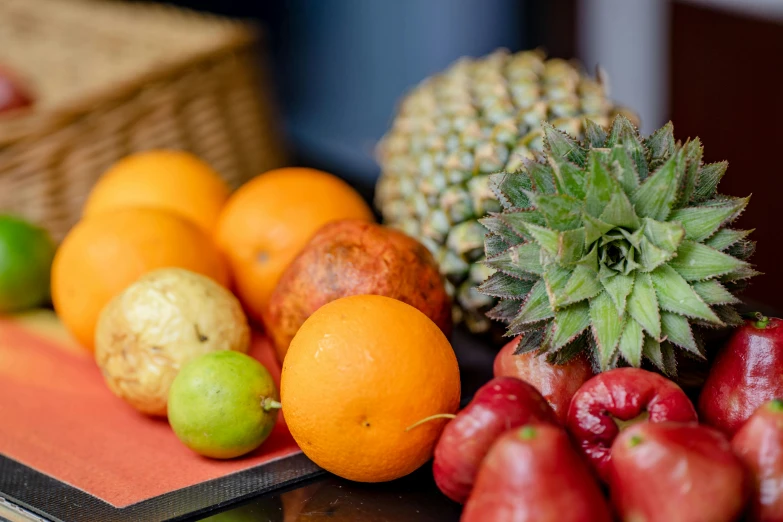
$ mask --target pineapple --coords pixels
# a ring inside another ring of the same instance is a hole
[[[514,171],[543,147],[541,121],[549,120],[557,128],[580,136],[584,116],[608,126],[612,115],[620,110],[607,100],[603,83],[581,74],[571,63],[557,59],[546,60],[542,52],[530,51],[513,54],[500,50],[480,60],[461,59],[442,74],[423,82],[404,99],[391,129],[378,145],[378,158],[382,171],[377,187],[376,203],[386,223],[418,239],[430,249],[438,261],[455,304],[454,322],[464,321],[473,333],[486,331],[490,324],[484,313],[497,303],[494,297],[478,293],[475,288],[491,273],[482,262],[485,230],[477,220],[488,213],[500,210],[500,205],[489,186],[489,174],[503,170]]]
[[[617,115],[608,133],[599,125],[587,120],[583,143],[544,123],[544,153],[535,160],[527,161],[520,171],[490,175],[490,185],[504,208],[480,220],[490,232],[485,239],[486,266],[495,272],[478,288],[483,294],[501,299],[487,316],[507,323],[507,336],[524,335],[517,352],[537,350],[560,362],[580,352],[588,351],[598,372],[623,364],[639,367],[644,357],[665,373],[676,375],[676,353],[703,360],[704,348],[699,329],[740,324],[741,318],[733,306],[739,302],[734,294],[756,272],[747,261],[755,245],[746,239],[750,231],[727,227],[745,208],[749,199],[720,195],[715,190],[727,168],[726,162],[702,165],[702,147],[698,138],[682,144],[674,140],[671,122],[643,140],[629,119]]]

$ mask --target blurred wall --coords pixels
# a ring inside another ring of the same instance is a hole
[[[358,177],[373,183],[377,170],[373,157],[373,147],[389,126],[396,104],[404,92],[426,77],[443,69],[460,56],[476,56],[488,53],[498,47],[518,48],[521,40],[521,3],[515,0],[333,0],[327,1],[287,0],[286,26],[289,32],[281,50],[283,96],[287,107],[290,134],[297,148],[327,164],[334,164],[349,177]]]
[[[667,94],[668,78],[668,2],[664,0],[581,0],[578,4],[577,17],[579,56],[589,70],[599,65],[608,73],[611,96],[619,102],[634,109],[640,115],[642,132],[648,133],[664,124],[668,118],[668,98]]]
[[[513,51],[541,46],[552,56],[571,58],[575,55],[575,13],[577,0],[255,0],[168,0],[178,5],[256,21],[263,28],[266,47],[273,59],[277,92],[283,105],[289,139],[297,154],[296,163],[323,168],[345,177],[369,197],[379,170],[373,159],[373,147],[389,126],[397,103],[406,91],[428,76],[442,70],[459,57],[484,55],[499,47],[506,47]]]
[[[779,125],[783,118],[783,98],[780,93],[783,82],[783,1],[777,0],[774,5],[762,0],[693,0],[674,2],[672,6],[670,59],[671,73],[671,112],[677,137],[699,136],[705,145],[705,161],[729,160],[729,168],[719,187],[721,192],[736,196],[752,195],[750,204],[736,224],[737,228],[756,228],[750,238],[758,242],[756,254],[752,260],[765,275],[753,279],[746,296],[783,311],[783,275],[778,269],[783,258],[783,243],[780,230],[783,177],[779,163],[782,133]]]

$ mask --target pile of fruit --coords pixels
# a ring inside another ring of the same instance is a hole
[[[609,521],[615,514],[628,522],[728,522],[747,512],[751,520],[783,520],[783,320],[762,317],[742,319],[738,294],[757,273],[748,260],[755,249],[748,232],[731,226],[750,201],[716,191],[727,163],[704,164],[700,140],[676,141],[671,123],[647,137],[606,96],[602,82],[592,80],[567,63],[533,53],[499,54],[475,62],[465,61],[414,90],[382,145],[378,203],[390,226],[378,225],[361,197],[337,177],[312,169],[292,168],[263,173],[232,193],[208,164],[185,152],[151,151],[130,156],[112,167],[91,191],[82,218],[56,250],[44,232],[11,217],[0,221],[0,262],[0,312],[11,312],[46,301],[51,263],[51,298],[62,323],[95,358],[110,390],[144,415],[166,416],[178,438],[197,453],[214,458],[235,458],[254,450],[269,436],[281,408],[288,428],[303,452],[324,469],[349,480],[377,483],[405,476],[432,459],[435,482],[448,497],[465,505],[463,520]],[[448,339],[455,321],[485,332],[493,320],[513,340],[498,352],[494,376],[461,412],[459,365]],[[267,333],[282,367],[278,394],[273,368],[248,355],[253,328]],[[716,332],[732,333],[729,342],[715,353]]]
[[[322,466],[358,480],[388,480],[410,473],[429,459],[440,429],[435,424],[408,436],[403,429],[423,416],[458,410],[460,395],[459,368],[447,337],[451,331],[451,304],[434,259],[425,247],[403,233],[374,223],[372,211],[356,192],[335,176],[311,169],[287,168],[262,174],[232,193],[216,172],[198,158],[185,152],[160,150],[133,154],[111,167],[89,193],[81,219],[56,249],[46,232],[14,217],[0,219],[0,245],[11,254],[0,258],[0,313],[11,313],[47,302],[51,270],[51,300],[62,324],[84,348],[91,351],[110,391],[143,414],[166,417],[177,437],[196,453],[215,458],[235,458],[258,448],[270,434],[284,402],[287,425],[301,447]],[[264,330],[272,340],[278,361],[259,353],[265,364],[249,355],[252,329]],[[368,437],[367,454],[357,458],[354,441]],[[285,359],[280,400],[275,377]]]
[[[533,360],[532,354],[513,355],[521,340],[514,340],[496,356],[495,378],[481,388],[470,402],[445,428],[434,450],[433,476],[441,491],[456,502],[465,503],[462,520],[610,521],[614,512],[621,520],[654,522],[689,521],[734,522],[745,512],[749,520],[782,520],[783,498],[779,485],[783,477],[783,399],[783,380],[783,320],[761,317],[742,324],[718,354],[698,399],[698,412],[685,392],[671,380],[648,370],[624,367],[586,377],[584,364],[546,369],[547,363]],[[566,403],[568,408],[560,414],[554,409]],[[607,489],[612,503],[604,498]],[[547,399],[539,390],[549,391]]]

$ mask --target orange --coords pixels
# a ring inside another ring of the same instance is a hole
[[[285,357],[281,380],[281,400],[285,419],[291,433],[303,452],[315,463],[328,471],[346,479],[363,482],[378,482],[396,479],[414,471],[430,458],[445,421],[439,418],[405,431],[418,421],[435,414],[457,412],[460,398],[460,378],[456,357],[448,341],[439,328],[418,309],[389,297],[373,295],[362,295],[342,298],[325,305],[307,319],[294,338]]]
[[[69,232],[56,253],[52,267],[52,298],[55,309],[62,322],[78,341],[88,349],[93,350],[95,328],[100,312],[106,303],[146,272],[159,268],[179,267],[211,277],[224,286],[228,285],[228,269],[211,239],[194,224],[175,214],[161,209],[136,208],[123,209],[81,221]]]
[[[231,264],[236,292],[250,315],[258,320],[262,319],[271,294],[282,273],[317,230],[329,222],[345,219],[373,220],[372,211],[357,192],[339,178],[321,171],[305,168],[283,168],[262,174],[244,185],[233,194],[223,209],[217,225],[216,240]]]
[[[222,207],[229,196],[229,188],[217,172],[197,157],[184,151],[164,150],[152,150],[128,156],[114,164],[99,180],[92,190],[83,209],[83,214],[86,218],[122,208],[135,207],[150,207],[167,209],[191,220],[208,233],[212,232]]]

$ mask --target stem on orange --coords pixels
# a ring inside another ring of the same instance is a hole
[[[416,422],[405,429],[406,432],[411,430],[427,422],[438,419],[452,419],[457,418],[455,414],[442,413],[440,414],[436,414],[422,419]]]

